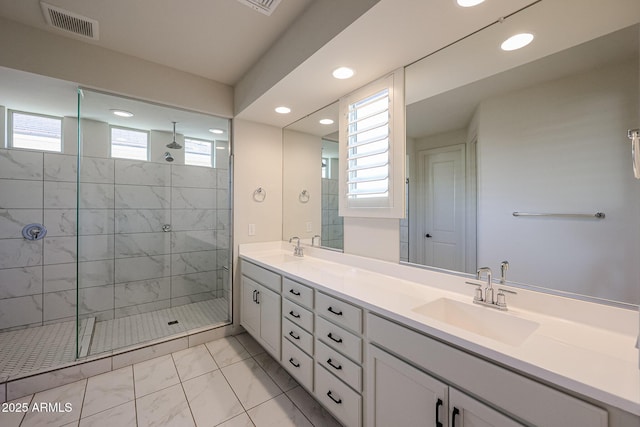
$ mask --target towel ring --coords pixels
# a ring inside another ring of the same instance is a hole
[[[302,203],[306,203],[309,201],[310,197],[310,195],[308,191],[306,190],[302,190],[302,191],[299,195],[299,201]]]
[[[260,203],[264,201],[266,197],[266,189],[265,191],[262,187],[258,187],[253,193],[253,200]]]

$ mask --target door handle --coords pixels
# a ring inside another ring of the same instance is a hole
[[[439,397],[437,400],[435,412],[436,417],[435,421],[436,425],[436,427],[443,427],[443,423],[439,420],[439,409],[442,405],[443,407],[443,402]]]
[[[430,234],[428,233],[424,236],[427,238],[431,238],[434,237]]]
[[[451,426],[454,427],[456,426],[455,421],[456,423],[456,416],[460,414],[460,412],[458,408],[454,407],[453,411],[452,412],[452,421]]]

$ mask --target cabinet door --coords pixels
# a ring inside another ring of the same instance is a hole
[[[251,279],[245,276],[241,276],[241,325],[255,338],[259,340],[260,334],[260,306],[257,301],[257,298],[260,285]]]
[[[451,427],[522,427],[523,425],[517,422],[488,406],[453,388],[449,389],[449,416],[451,420]]]
[[[281,300],[280,295],[270,290],[263,286],[259,286],[259,292],[258,299],[260,307],[260,336],[265,347],[280,362],[281,336]]]
[[[394,427],[429,425],[443,427],[447,425],[448,386],[423,372],[374,346],[368,345],[368,365],[367,370],[368,388],[367,395],[368,409],[366,425],[379,427],[396,426]]]

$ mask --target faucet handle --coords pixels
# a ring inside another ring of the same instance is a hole
[[[474,295],[474,301],[479,302],[483,301],[482,287],[482,283],[478,283],[469,281],[465,281],[465,284],[476,286],[475,292]]]
[[[505,292],[512,294],[517,294],[517,292],[510,290],[502,288],[500,288],[499,287],[497,296],[496,305],[500,307],[501,310],[506,310],[507,308]]]

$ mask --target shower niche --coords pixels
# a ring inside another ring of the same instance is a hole
[[[6,121],[8,137],[0,148],[0,282],[0,379],[11,380],[105,354],[113,354],[182,335],[207,330],[230,323],[231,291],[231,233],[229,120],[207,115],[80,88],[71,83],[0,67],[2,94],[0,110],[7,118],[15,111],[60,119],[60,150],[19,147],[11,141],[11,119]],[[21,230],[35,223],[48,231],[28,240]]]

